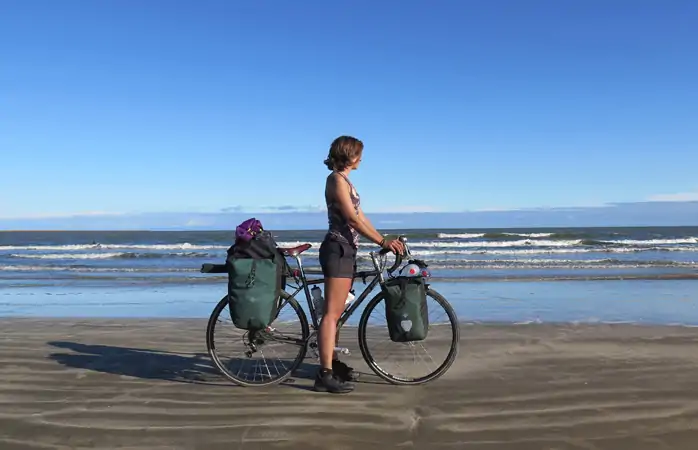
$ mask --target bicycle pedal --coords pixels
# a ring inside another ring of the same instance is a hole
[[[351,353],[349,349],[344,347],[335,347],[334,350],[336,353],[349,356],[351,355]]]

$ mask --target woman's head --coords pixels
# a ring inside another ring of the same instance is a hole
[[[340,171],[357,168],[363,151],[363,143],[359,140],[350,136],[340,136],[332,142],[327,159],[324,162],[329,170]]]

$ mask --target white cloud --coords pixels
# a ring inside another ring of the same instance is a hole
[[[198,227],[211,226],[214,222],[215,221],[197,218],[194,218],[187,221],[185,225],[187,227]]]
[[[502,207],[486,207],[484,208],[480,208],[471,210],[467,210],[467,212],[507,212],[519,210],[517,208],[513,208],[509,207],[510,208]]]
[[[698,201],[698,191],[694,192],[687,192],[668,194],[661,194],[653,195],[647,198],[648,201],[661,202],[677,202]]]
[[[326,207],[321,205],[290,205],[268,206],[245,206],[238,205],[224,208],[219,211],[227,213],[248,213],[252,214],[257,213],[283,213],[316,212],[321,212],[326,211]]]

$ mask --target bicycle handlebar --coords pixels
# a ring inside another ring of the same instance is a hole
[[[398,267],[401,263],[403,259],[404,254],[396,253],[395,261],[393,265],[386,270],[390,273],[394,272]],[[406,237],[402,236],[397,237],[405,246],[405,250],[407,251]],[[380,256],[392,251],[388,249],[382,249],[378,252]]]

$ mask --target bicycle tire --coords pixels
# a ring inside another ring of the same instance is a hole
[[[402,377],[397,378],[379,367],[374,360],[368,347],[366,334],[368,319],[375,308],[385,297],[384,293],[380,292],[371,299],[365,308],[361,316],[358,329],[358,338],[360,350],[364,359],[367,364],[375,374],[384,380],[397,385],[420,385],[437,379],[443,375],[451,367],[457,356],[459,351],[460,329],[457,317],[451,305],[443,296],[433,289],[429,288],[427,291],[427,296],[435,300],[445,311],[450,321],[452,332],[452,338],[448,355],[442,364],[433,372],[425,376],[409,380]]]
[[[295,298],[284,291],[280,296],[282,301],[286,299],[297,315],[301,325],[303,345],[299,345],[299,352],[294,361],[287,372],[278,377],[266,382],[251,382],[241,379],[229,372],[221,362],[215,351],[215,341],[214,336],[215,330],[215,326],[222,311],[226,310],[228,305],[228,295],[224,296],[213,309],[208,321],[206,333],[206,341],[208,353],[214,365],[222,374],[227,379],[240,386],[247,387],[259,387],[279,384],[289,378],[304,360],[307,352],[307,343],[310,333],[307,318],[301,307]]]

